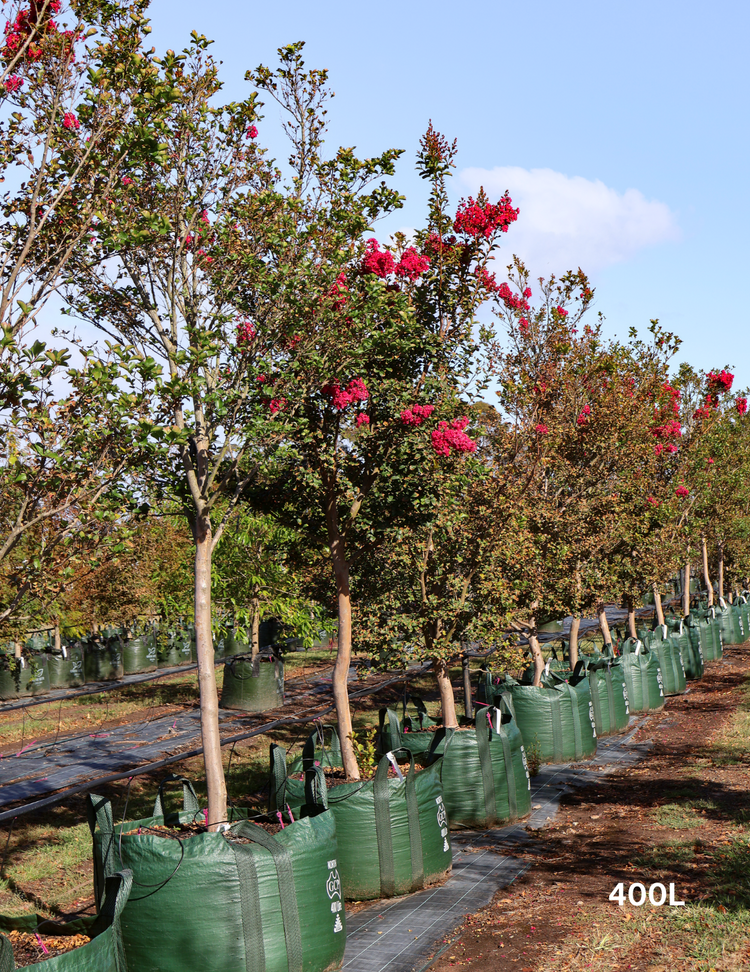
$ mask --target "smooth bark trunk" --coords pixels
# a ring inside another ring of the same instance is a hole
[[[332,559],[337,590],[338,614],[338,643],[337,654],[332,677],[332,687],[337,716],[338,728],[341,746],[343,766],[346,776],[359,781],[360,774],[353,746],[353,728],[348,693],[348,677],[351,661],[352,635],[352,624],[349,567],[342,550],[342,541],[338,536],[331,545]]]
[[[251,604],[252,609],[251,632],[251,653],[253,657],[259,653],[259,638],[260,616],[260,603],[258,598],[253,598]]]
[[[14,657],[19,659],[22,655],[22,647],[20,642],[16,640],[14,643]]]
[[[455,698],[452,684],[448,675],[448,670],[446,662],[441,659],[436,659],[433,664],[435,674],[440,696],[443,725],[447,728],[458,728],[458,721],[455,708]]]
[[[195,586],[194,595],[195,623],[200,701],[201,731],[208,796],[208,830],[216,831],[219,825],[227,821],[227,796],[222,759],[218,711],[218,697],[215,673],[211,625],[211,544],[212,538],[210,522],[198,519],[195,530]]]
[[[718,597],[723,600],[724,594],[724,559],[723,546],[719,543],[718,550]]]
[[[530,634],[528,638],[535,670],[534,676],[533,685],[537,687],[541,685],[541,679],[544,668],[544,660],[540,644],[535,634]]]
[[[628,629],[629,637],[633,639],[637,639],[636,615],[634,607],[630,606],[628,609]]]
[[[706,586],[708,607],[712,607],[714,603],[714,594],[709,569],[709,564],[707,542],[704,536],[702,539],[702,561],[704,582]]]
[[[471,671],[470,660],[467,656],[462,659],[463,686],[464,694],[464,706],[466,718],[471,719],[473,716],[473,706],[471,682]]]
[[[690,597],[691,575],[691,567],[689,559],[685,564],[684,573],[682,605],[683,617],[687,617],[690,612]]]
[[[661,598],[660,592],[656,583],[653,586],[653,591],[656,619],[658,624],[663,626],[665,624],[665,620]]]
[[[57,653],[59,653],[61,649],[61,638],[59,624],[56,624],[54,630],[54,648]]]
[[[570,668],[574,669],[578,660],[578,638],[581,620],[580,617],[574,617],[571,623],[569,643],[569,660]]]
[[[611,634],[606,616],[605,606],[600,602],[597,606],[597,616],[604,642],[604,645],[612,644]]]

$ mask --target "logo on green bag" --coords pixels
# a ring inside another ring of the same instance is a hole
[[[626,714],[629,714],[629,701],[626,684],[625,686],[624,682],[622,687],[624,700],[625,704]]]
[[[329,899],[338,898],[340,902],[341,896],[341,882],[338,870],[334,867],[334,869],[330,871],[326,884],[326,888]]]
[[[595,738],[597,734],[596,729],[594,713],[593,702],[589,701],[589,715],[592,728],[593,735]]]
[[[438,807],[437,812],[437,819],[438,825],[441,829],[441,835],[445,837],[447,834],[447,813],[442,798],[437,796],[436,801]]]

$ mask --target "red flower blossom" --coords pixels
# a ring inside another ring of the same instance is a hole
[[[279,411],[283,410],[287,403],[287,400],[284,398],[279,398],[277,399],[272,399],[269,404],[269,410],[273,415]]]
[[[525,295],[517,295],[512,293],[507,283],[502,282],[497,289],[497,294],[509,309],[527,311],[529,310],[529,305]]]
[[[403,423],[410,426],[418,426],[422,424],[426,418],[430,416],[435,409],[435,407],[431,405],[422,406],[417,404],[408,409],[402,411],[400,416]]]
[[[256,330],[253,324],[249,321],[245,320],[238,323],[236,328],[238,344],[249,344],[256,336]],[[259,376],[257,380],[261,381],[262,376]]]
[[[719,372],[710,371],[707,375],[707,383],[709,394],[715,396],[724,392],[729,392],[733,383],[734,375],[726,370]]]
[[[678,497],[685,497],[689,495],[689,490],[683,484],[676,489],[675,494]]]
[[[255,125],[251,125],[248,129],[246,133],[246,139],[253,139],[257,138],[258,131]]]
[[[69,111],[64,114],[63,121],[63,127],[70,130],[77,130],[80,128],[80,124],[76,116],[73,112]]]
[[[399,262],[395,267],[395,274],[400,277],[405,277],[412,281],[416,280],[419,277],[428,269],[430,263],[429,259],[425,256],[418,254],[416,250],[410,247],[405,250]]]
[[[655,507],[659,505],[658,501],[652,496],[648,496],[646,499],[646,502],[651,505]]]
[[[561,306],[557,306],[555,309],[559,317],[565,319],[568,315],[568,311]]]
[[[523,334],[527,333],[529,329],[529,322],[527,318],[521,317],[519,321],[519,331]]]
[[[324,385],[321,390],[324,395],[329,398],[330,402],[335,409],[341,411],[354,401],[366,401],[369,397],[369,393],[362,379],[356,378],[351,380],[345,389],[342,389],[337,381]]]
[[[358,413],[356,420],[356,424],[358,428],[362,426],[369,426],[370,422],[370,418],[367,414],[363,413]]]
[[[363,260],[362,268],[365,273],[370,273],[382,278],[386,277],[395,270],[395,263],[392,254],[388,251],[381,251],[377,240],[371,238],[366,245],[366,254]]]
[[[502,232],[507,232],[509,225],[518,218],[519,210],[512,207],[512,201],[506,192],[504,197],[495,205],[488,203],[484,205],[479,204],[471,197],[460,203],[454,222],[454,231],[473,237],[483,236],[488,239],[497,228]]]
[[[538,435],[547,435],[549,432],[549,427],[542,423],[540,423],[535,426],[535,430]]]
[[[4,85],[6,93],[13,93],[20,89],[24,83],[24,79],[15,75],[5,79]]]
[[[123,176],[122,181],[121,179],[122,185],[127,186],[131,184],[133,184],[133,179],[127,176]]]
[[[736,409],[739,415],[743,416],[747,413],[748,403],[747,398],[743,396],[739,396],[736,401]]]
[[[451,449],[460,452],[476,452],[477,444],[463,431],[469,423],[469,418],[465,416],[453,420],[450,424],[444,420],[440,422],[437,429],[433,430],[431,437],[433,449],[438,455],[446,457],[450,455]]]

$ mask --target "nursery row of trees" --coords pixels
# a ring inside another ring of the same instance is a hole
[[[668,577],[689,564],[728,590],[750,574],[746,539],[749,496],[747,400],[734,392],[730,370],[672,367],[679,340],[652,321],[647,338],[610,339],[590,310],[595,294],[582,270],[539,281],[515,258],[504,275],[497,250],[519,215],[508,197],[451,200],[448,187],[457,147],[430,125],[420,142],[416,165],[430,192],[424,223],[409,237],[376,240],[372,227],[403,204],[391,181],[400,151],[361,160],[350,147],[326,153],[327,74],[305,67],[300,42],[279,50],[279,66],[248,72],[249,97],[226,104],[208,40],[193,33],[185,50],[158,55],[148,43],[147,1],[79,0],[63,11],[59,0],[32,0],[17,7],[6,26],[2,50],[0,156],[6,190],[0,201],[0,423],[0,619],[7,633],[63,615],[83,625],[156,610],[195,618],[210,823],[226,819],[211,629],[213,602],[255,629],[262,612],[275,613],[310,632],[325,608],[338,619],[333,687],[346,772],[356,779],[346,681],[353,645],[387,666],[424,658],[433,661],[447,725],[457,723],[447,664],[463,642],[498,643],[508,630],[526,633],[540,672],[537,626],[551,618],[597,614],[613,599],[633,610],[647,590],[658,599]],[[277,163],[263,146],[263,97],[280,106],[290,158]],[[56,310],[66,316],[49,338],[49,321]],[[519,652],[511,639],[503,650],[509,661]]]

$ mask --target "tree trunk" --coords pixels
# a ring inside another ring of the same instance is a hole
[[[724,594],[724,558],[723,545],[719,543],[718,548],[718,597],[723,600]]]
[[[343,540],[337,535],[331,545],[332,560],[337,590],[338,612],[338,649],[332,677],[332,687],[337,716],[338,730],[341,746],[343,766],[346,776],[359,781],[360,774],[353,746],[353,730],[348,693],[348,676],[351,662],[352,632],[351,599],[349,583],[349,569],[343,550]]]
[[[58,654],[61,650],[61,638],[60,631],[59,622],[55,624],[54,633],[54,649]]]
[[[444,727],[449,728],[458,728],[458,721],[455,708],[455,699],[452,684],[448,675],[448,668],[445,660],[441,659],[435,659],[433,663],[433,668],[435,673],[440,696],[442,717]]]
[[[611,634],[606,616],[605,606],[602,602],[597,605],[597,615],[601,631],[604,641],[604,645],[612,644]]]
[[[544,668],[544,660],[541,648],[538,639],[535,634],[530,634],[528,638],[535,670],[534,675],[533,685],[537,687],[541,685],[541,679]]]
[[[252,613],[251,628],[251,653],[253,657],[259,653],[259,637],[260,615],[260,603],[258,598],[254,597],[251,602]]]
[[[580,617],[572,617],[569,640],[569,661],[571,669],[574,669],[578,660],[578,637],[581,621]]]
[[[707,589],[708,607],[712,607],[714,603],[714,593],[709,571],[709,566],[707,542],[705,536],[702,539],[702,560],[704,580]]]
[[[628,601],[628,627],[629,637],[637,640],[638,635],[637,634],[635,608],[631,598]]]
[[[19,640],[14,640],[14,657],[19,659],[22,655],[22,646]]]
[[[462,661],[464,700],[464,708],[466,718],[471,719],[473,716],[473,705],[471,683],[471,673],[470,658],[464,657]]]
[[[656,619],[658,624],[663,626],[665,624],[665,620],[661,598],[660,592],[657,584],[654,582],[653,591]]]
[[[687,617],[690,612],[690,605],[691,567],[689,559],[686,562],[684,570],[683,591],[682,603],[683,617]]]
[[[217,831],[219,825],[227,820],[227,793],[223,769],[218,716],[218,698],[215,673],[211,625],[211,565],[212,557],[211,544],[212,538],[210,522],[207,517],[197,517],[195,528],[195,623],[200,699],[200,720],[208,796],[208,822],[209,830]]]

